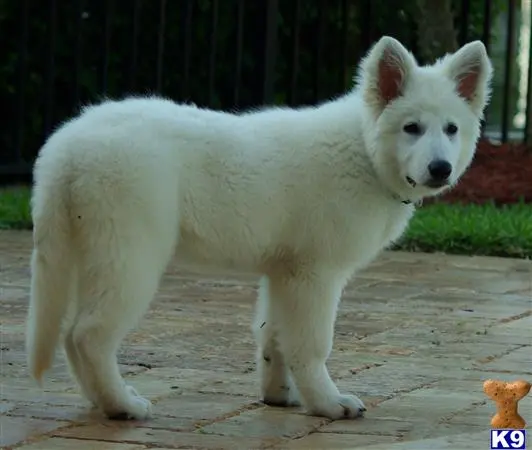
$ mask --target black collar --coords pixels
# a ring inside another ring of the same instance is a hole
[[[422,199],[418,200],[419,201],[413,202],[412,200],[406,199],[408,200],[401,200],[401,203],[407,205],[413,204],[416,207],[418,207],[422,205]]]

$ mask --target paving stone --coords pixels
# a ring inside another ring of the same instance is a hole
[[[532,315],[530,315],[517,320],[509,321],[497,324],[486,331],[485,335],[482,336],[485,342],[491,342],[506,343],[518,345],[532,345],[532,335],[529,330],[532,330]],[[532,294],[530,297],[530,303],[532,306]]]
[[[96,420],[100,419],[101,413],[97,410],[87,405],[85,407],[81,406],[65,405],[47,405],[29,404],[27,405],[18,406],[9,411],[9,416],[17,416],[46,419],[72,421],[74,422]]]
[[[68,372],[64,355],[59,351],[42,390],[28,377],[24,341],[30,274],[31,232],[0,231],[0,315],[2,322],[0,405],[1,437],[7,445],[38,450],[70,448],[124,450],[187,448],[354,448],[375,449],[416,448],[420,449],[487,448],[489,423],[495,408],[482,391],[482,382],[489,378],[509,380],[532,377],[532,261],[492,258],[386,252],[347,285],[339,310],[334,346],[328,366],[341,391],[358,393],[369,406],[365,419],[334,422],[306,415],[302,408],[269,408],[259,403],[259,381],[255,365],[255,346],[251,329],[257,290],[257,276],[220,272],[195,273],[172,262],[162,280],[158,294],[145,318],[127,337],[118,354],[120,371],[129,383],[154,402],[154,417],[149,421],[110,422],[82,398]],[[529,425],[532,421],[532,399],[530,395],[520,402],[520,411]]]
[[[398,441],[394,437],[382,435],[366,435],[326,433],[321,433],[317,432],[298,439],[292,440],[289,444],[284,444],[273,448],[298,449],[352,449],[365,448],[370,444],[380,443],[388,445]]]
[[[490,428],[490,420],[496,413],[496,407],[494,402],[486,399],[463,410],[459,410],[454,412],[445,418],[444,422],[452,425],[455,429],[459,426],[467,426],[471,425],[486,428]],[[527,397],[519,402],[519,413],[526,419],[528,426],[532,425],[532,398]]]
[[[259,387],[257,373],[248,373],[246,374],[234,374],[230,377],[224,376],[214,380],[209,384],[199,389],[200,392],[205,393],[221,393],[233,395],[239,395],[247,397],[247,398],[257,400],[259,396]]]
[[[28,376],[26,365],[26,361],[24,361],[18,378],[10,378],[6,380],[2,384],[4,391],[13,390],[22,390],[43,393],[61,393],[76,389],[77,387],[73,380],[71,380],[65,364],[56,364],[53,369],[45,375],[42,389],[37,385],[35,381]],[[18,367],[9,367],[9,373],[19,373]],[[22,348],[16,352],[25,357],[25,350]]]
[[[409,393],[401,394],[394,398],[383,402],[376,407],[374,413],[380,417],[399,419],[405,419],[429,417],[437,421],[457,410],[462,410],[472,405],[474,402],[479,401],[479,395],[475,393],[461,392],[455,392],[445,389],[427,387],[423,389],[419,389]]]
[[[0,414],[3,414],[8,412],[15,408],[17,406],[13,403],[10,403],[2,401],[0,403]]]
[[[70,450],[74,449],[79,450],[143,450],[147,448],[143,445],[102,442],[90,441],[74,439],[51,438],[45,440],[26,445],[18,448],[25,450]]]
[[[143,395],[151,395],[155,396],[163,394],[173,394],[177,391],[195,391],[201,387],[217,381],[224,380],[230,372],[222,370],[201,370],[189,368],[179,368],[179,361],[173,361],[174,366],[160,367],[150,369],[131,377],[131,381]]]
[[[154,369],[128,377],[132,386],[143,396],[151,400],[155,400],[170,395],[187,388],[187,385],[192,388],[200,384],[198,381],[202,381],[201,378],[189,379],[188,382],[179,377],[178,370],[170,370],[166,368],[159,369]],[[175,372],[176,376],[175,377],[164,377],[163,372]]]
[[[247,411],[223,421],[217,422],[202,428],[202,432],[230,436],[247,436],[255,438],[276,437],[296,437],[307,434],[329,421],[323,418],[313,417],[299,413],[291,413],[290,410],[282,410],[274,408],[262,408],[257,410]]]
[[[489,430],[482,431],[474,430],[476,431],[459,434],[450,435],[436,438],[385,444],[370,445],[364,448],[370,450],[425,450],[429,449],[448,450],[476,450],[489,448]]]
[[[54,436],[96,441],[129,443],[142,444],[152,447],[175,448],[227,449],[242,448],[257,448],[278,442],[278,440],[267,436],[263,439],[238,436],[224,436],[198,432],[184,432],[178,433],[166,430],[123,426],[123,424],[116,425],[100,425],[89,425],[61,430]]]
[[[482,365],[483,370],[498,371],[508,371],[516,374],[532,374],[532,345],[516,349],[498,358],[491,359]],[[532,335],[532,328],[531,333]]]
[[[448,437],[453,435],[462,434],[467,432],[472,433],[485,431],[487,437],[486,441],[489,445],[489,435],[486,431],[489,429],[489,421],[488,419],[488,425],[476,425],[460,423],[447,423],[427,424],[428,426],[414,428],[404,435],[402,439],[405,442],[413,442],[424,439],[431,439],[441,437]]]
[[[418,389],[435,381],[440,377],[435,373],[425,373],[419,374],[414,367],[409,367],[403,366],[400,371],[396,365],[384,363],[384,364],[351,375],[338,380],[337,384],[340,390],[346,392],[352,392],[362,397],[368,397],[389,398],[400,392],[406,392]]]
[[[400,437],[414,429],[427,423],[424,419],[418,419],[418,422],[398,419],[383,419],[379,417],[374,417],[369,414],[359,420],[344,420],[336,421],[324,426],[319,429],[320,433],[362,434],[367,435],[391,436]]]
[[[69,423],[50,420],[41,420],[24,417],[9,417],[4,415],[0,417],[0,448],[8,448],[13,445],[43,434],[48,433],[61,427],[68,425]]]
[[[41,405],[62,405],[81,406],[88,405],[87,401],[83,399],[78,393],[56,392],[49,392],[41,390],[37,388],[20,389],[16,388],[10,388],[8,389],[2,389],[0,393],[0,399],[14,402],[33,403]]]
[[[490,421],[492,417],[496,412],[495,404],[488,400],[484,400],[477,404],[468,408],[451,413],[449,416],[444,418],[444,423],[459,426],[475,426],[483,428],[490,428]],[[520,408],[522,410],[522,404]]]
[[[233,411],[244,410],[254,405],[252,402],[247,402],[241,397],[230,396],[222,394],[208,394],[196,393],[188,394],[184,394],[165,399],[156,404],[157,415],[193,419],[196,421],[209,421],[227,415]]]

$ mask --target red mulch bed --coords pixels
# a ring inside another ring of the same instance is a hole
[[[473,163],[454,189],[438,199],[439,202],[454,203],[479,203],[494,202],[498,204],[504,204],[515,203],[523,199],[528,203],[532,203],[532,148],[519,143],[494,144],[486,140],[480,140]]]

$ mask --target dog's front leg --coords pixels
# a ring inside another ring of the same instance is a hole
[[[355,418],[362,415],[366,408],[358,397],[351,395],[341,395],[330,376],[325,365],[332,348],[334,326],[338,303],[344,282],[331,274],[327,275],[314,273],[290,277],[282,276],[269,278],[269,306],[271,319],[277,328],[279,345],[285,361],[290,371],[302,401],[309,414],[327,417],[332,419]]]
[[[257,368],[260,375],[261,389],[261,396],[264,403],[273,406],[300,406],[297,390],[294,385],[290,372],[280,348],[278,340],[278,329],[272,308],[272,302],[269,290],[269,279],[265,276],[260,284],[255,322],[253,327],[257,345]]]

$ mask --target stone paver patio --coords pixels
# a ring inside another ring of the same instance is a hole
[[[110,422],[89,409],[69,377],[64,360],[60,352],[42,390],[30,380],[26,370],[24,348],[24,324],[28,301],[30,232],[0,232],[0,320],[1,326],[0,447],[33,450],[128,450],[181,448],[234,449],[276,448],[295,449],[484,449],[489,448],[489,423],[495,407],[482,392],[482,382],[487,378],[532,380],[532,261],[504,259],[397,253],[384,253],[372,266],[351,283],[345,291],[337,323],[334,350],[328,365],[341,390],[358,393],[369,408],[364,420],[334,422],[304,415],[299,409],[269,408],[258,402],[258,383],[254,360],[254,345],[250,329],[257,280],[248,276],[195,274],[170,266],[152,308],[136,330],[130,334],[119,355],[122,372],[132,385],[155,403],[153,420],[145,422]],[[532,394],[519,404],[523,417],[532,426]]]

